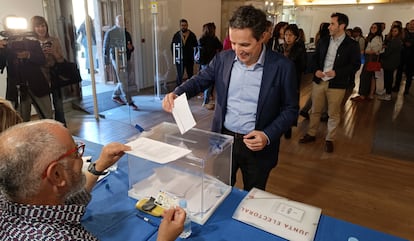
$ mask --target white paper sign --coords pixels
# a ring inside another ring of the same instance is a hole
[[[313,241],[315,236],[321,212],[322,209],[302,203],[289,200],[285,198],[254,188],[253,188],[241,202],[233,215],[233,218],[250,225],[289,240],[294,241]]]

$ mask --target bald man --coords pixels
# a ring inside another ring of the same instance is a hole
[[[86,174],[82,172],[83,162],[81,158],[85,147],[83,143],[75,143],[69,131],[59,122],[52,120],[42,120],[15,125],[8,129],[0,135],[0,192],[0,240],[45,240],[52,236],[56,240],[98,240],[94,236],[82,227],[80,221],[91,198],[90,193],[100,175],[104,174],[104,170],[119,160],[130,147],[119,143],[111,143],[104,146],[98,160],[90,165]],[[159,228],[158,241],[174,241],[182,231],[186,212],[180,208],[167,210],[164,214],[164,218]]]

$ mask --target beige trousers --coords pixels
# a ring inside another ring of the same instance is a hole
[[[346,89],[338,89],[328,88],[329,83],[328,81],[324,81],[318,84],[314,82],[312,88],[312,106],[310,116],[310,121],[309,126],[308,135],[315,136],[317,132],[319,127],[321,114],[324,110],[324,107],[327,103],[329,117],[327,125],[327,134],[325,140],[329,141],[333,141],[335,137],[337,128],[341,120],[341,111],[342,103],[345,93]]]

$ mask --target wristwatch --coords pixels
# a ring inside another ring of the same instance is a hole
[[[90,163],[88,167],[88,171],[94,175],[98,176],[103,175],[105,175],[109,172],[105,171],[97,171],[95,165],[96,167],[96,163]]]

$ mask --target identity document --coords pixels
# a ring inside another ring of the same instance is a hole
[[[293,241],[313,241],[317,228],[321,212],[322,209],[302,203],[289,200],[283,197],[272,194],[259,189],[253,188],[240,203],[233,215],[233,218],[240,221],[281,237]]]

